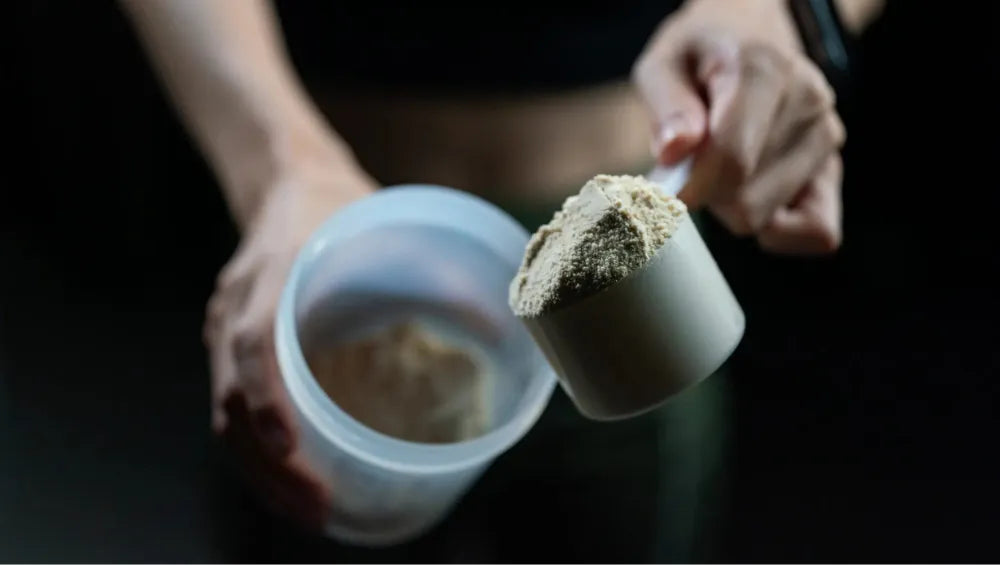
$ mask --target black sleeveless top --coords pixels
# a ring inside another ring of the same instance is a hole
[[[515,91],[557,89],[597,83],[624,78],[658,24],[681,2],[677,0],[631,0],[571,3],[518,0],[490,3],[427,0],[419,2],[366,1],[360,2],[277,0],[276,5],[293,61],[306,81],[357,83],[375,86],[451,90]]]

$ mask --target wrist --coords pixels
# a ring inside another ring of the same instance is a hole
[[[218,177],[231,212],[240,227],[247,225],[272,192],[312,184],[305,182],[288,182],[289,179],[305,179],[320,178],[337,180],[329,183],[334,191],[341,187],[352,191],[360,186],[376,186],[376,182],[366,174],[357,162],[350,148],[335,134],[315,121],[288,120],[274,128],[261,128],[246,132],[243,138],[231,143],[216,165]]]
[[[682,12],[690,19],[700,22],[700,26],[710,31],[720,28],[738,31],[741,39],[764,40],[795,51],[802,51],[803,47],[788,0],[687,0],[682,7]]]

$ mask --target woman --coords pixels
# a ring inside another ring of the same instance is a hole
[[[467,189],[503,205],[533,227],[592,175],[602,172],[644,172],[656,161],[668,166],[695,155],[692,180],[681,195],[694,209],[705,207],[732,233],[755,238],[762,248],[778,253],[823,254],[837,250],[841,234],[839,150],[845,136],[828,83],[804,52],[784,0],[689,0],[675,12],[655,2],[568,11],[531,4],[484,12],[484,7],[368,3],[364,6],[281,4],[192,0],[122,0],[183,119],[215,173],[243,235],[239,249],[220,274],[204,331],[213,364],[213,427],[238,450],[255,481],[275,508],[309,525],[319,525],[327,509],[327,490],[297,453],[295,431],[274,358],[271,335],[277,299],[295,254],[315,227],[337,209],[389,183],[429,182]],[[603,504],[581,504],[579,491],[602,477],[624,508],[658,496],[695,496],[717,422],[691,422],[687,409],[708,420],[719,413],[703,404],[718,401],[714,384],[687,395],[670,410],[611,428],[581,422],[560,392],[536,429],[503,464],[515,476],[520,456],[535,474],[553,470],[545,490],[563,514],[591,515],[580,522],[607,528],[609,540],[636,539],[641,533],[626,529],[612,534],[616,510]],[[578,437],[582,452],[624,445],[617,466],[587,464],[569,454],[562,466],[535,457],[556,447],[570,453]],[[849,27],[858,30],[878,12],[878,0],[841,0],[839,7]],[[552,539],[559,515],[543,514],[535,520],[547,525],[539,539]],[[279,13],[305,84],[294,69],[279,28]],[[589,559],[607,547],[620,560],[625,549],[617,542],[590,548]],[[657,462],[650,442],[659,442],[671,461]],[[689,524],[680,524],[677,544],[692,538]],[[664,418],[688,435],[660,432]],[[565,525],[567,545],[579,532]],[[574,545],[584,554],[589,542],[577,538]],[[651,515],[647,535],[659,537]],[[691,515],[683,501],[673,506]]]

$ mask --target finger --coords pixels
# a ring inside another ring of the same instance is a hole
[[[839,155],[830,156],[815,177],[808,183],[791,206],[777,210],[769,225],[758,235],[758,241],[762,248],[775,253],[799,255],[815,255],[832,253],[839,248],[842,238],[842,204],[841,199],[842,165]]]
[[[212,413],[212,428],[214,433],[222,434],[229,424],[227,413],[223,406],[227,398],[236,393],[237,370],[232,351],[228,345],[231,338],[227,332],[227,328],[223,326],[217,330],[217,334],[208,345],[211,377]]]
[[[255,278],[250,270],[252,266],[251,260],[238,256],[225,266],[218,276],[215,294],[210,302],[208,310],[209,318],[214,313],[222,311],[237,311],[242,310],[249,297],[251,291],[254,286]]]
[[[843,137],[844,128],[837,114],[828,113],[805,129],[793,142],[786,153],[769,162],[734,198],[719,205],[714,208],[719,219],[734,233],[744,235],[757,233],[764,228],[778,209],[789,204],[837,149]]]
[[[270,328],[258,328],[251,331],[244,330],[233,342],[233,348],[236,361],[238,384],[246,399],[255,435],[277,455],[288,454],[294,447],[294,424],[290,409],[282,383],[273,344],[273,333]]]
[[[272,278],[265,276],[258,279],[244,312],[236,321],[232,344],[232,352],[235,357],[238,385],[245,395],[252,422],[257,436],[278,455],[286,454],[294,448],[295,427],[292,410],[285,391],[277,361],[274,340],[274,305],[281,286]]]
[[[777,112],[760,164],[764,166],[787,152],[798,140],[804,127],[823,115],[835,112],[835,94],[820,70],[811,62],[803,58],[796,58],[792,66],[790,84]]]
[[[242,397],[234,397],[226,404],[233,425],[229,427],[225,436],[226,444],[236,458],[241,475],[272,511],[292,519],[308,527],[317,528],[322,526],[329,507],[330,493],[323,483],[307,465],[300,454],[294,454],[288,457],[277,458],[256,439],[249,411]]]
[[[328,488],[307,464],[301,453],[296,452],[277,467],[275,475],[282,485],[286,485],[286,492],[290,500],[289,505],[302,524],[312,529],[320,529],[324,524],[329,512],[331,496]]]
[[[245,305],[238,313],[233,324],[233,335],[232,346],[237,364],[239,383],[246,395],[248,407],[251,413],[259,408],[270,404],[277,399],[282,398],[284,392],[276,359],[274,340],[274,325],[276,306],[283,281],[274,276],[272,268],[257,277]]]
[[[709,107],[709,130],[710,142],[708,150],[722,153],[732,163],[726,163],[744,179],[749,178],[756,169],[789,80],[791,67],[790,60],[767,47],[752,45],[734,49],[730,46],[711,41],[701,47],[704,54],[700,59],[699,79],[707,88]]]
[[[766,144],[772,121],[782,98],[788,77],[790,65],[785,58],[768,48],[755,46],[739,47],[734,43],[720,40],[715,36],[705,36],[693,45],[698,82],[707,94],[709,110],[707,142],[694,161],[688,183],[678,195],[689,207],[696,208],[734,197],[743,184],[755,172]]]
[[[254,281],[249,270],[251,263],[247,254],[238,254],[221,269],[217,277],[215,291],[206,305],[206,314],[203,329],[203,343],[210,348],[217,345],[221,339],[227,315],[230,311],[241,311],[248,297]]]
[[[309,468],[298,454],[280,459],[273,456],[253,435],[248,412],[244,409],[242,415],[234,417],[234,421],[241,422],[232,428],[229,445],[237,459],[243,477],[272,511],[311,528],[322,527],[329,507],[330,495],[327,489]]]
[[[643,58],[633,70],[634,80],[653,118],[653,153],[663,165],[673,165],[687,157],[703,140],[706,130],[706,110],[687,63],[687,56],[682,53],[655,53]]]
[[[237,392],[237,369],[231,345],[233,340],[234,326],[231,320],[232,312],[240,310],[245,302],[251,285],[250,279],[244,278],[230,282],[228,287],[219,287],[210,299],[206,307],[206,315],[203,331],[203,341],[209,352],[212,389],[212,427],[215,433],[221,433],[227,424],[225,411],[220,408],[226,396]]]
[[[241,394],[228,396],[223,406],[229,423],[222,437],[226,445],[237,464],[236,469],[251,488],[274,510],[288,506],[287,497],[277,482],[270,477],[264,464],[265,460],[274,458],[269,451],[263,449],[254,434],[245,400]]]
[[[202,329],[202,339],[205,346],[210,348],[219,342],[222,326],[222,321],[225,310],[225,302],[223,298],[219,293],[215,293],[210,298],[206,305],[205,312],[205,320]]]
[[[219,272],[216,278],[216,288],[227,288],[241,281],[245,281],[252,280],[251,275],[255,268],[255,264],[257,259],[257,254],[246,251],[254,246],[254,239],[257,238],[256,233],[252,233],[242,239],[230,259]]]

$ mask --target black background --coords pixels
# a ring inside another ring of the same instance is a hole
[[[733,361],[735,389],[731,505],[719,521],[727,542],[713,554],[735,561],[997,561],[1000,518],[997,316],[996,263],[997,70],[993,3],[897,2],[863,40],[856,97],[843,103],[848,126],[845,248],[835,260],[807,261],[772,258],[715,233],[713,247],[748,314],[748,335]],[[436,534],[421,554],[342,554],[271,519],[229,477],[207,432],[207,377],[200,337],[201,311],[216,272],[236,240],[214,182],[173,117],[124,20],[109,3],[36,2],[11,4],[8,26],[14,40],[3,82],[9,98],[5,132],[9,140],[0,203],[0,560],[145,561],[420,559],[478,560],[490,554],[473,540]],[[559,560],[558,548],[539,548],[538,559]]]

